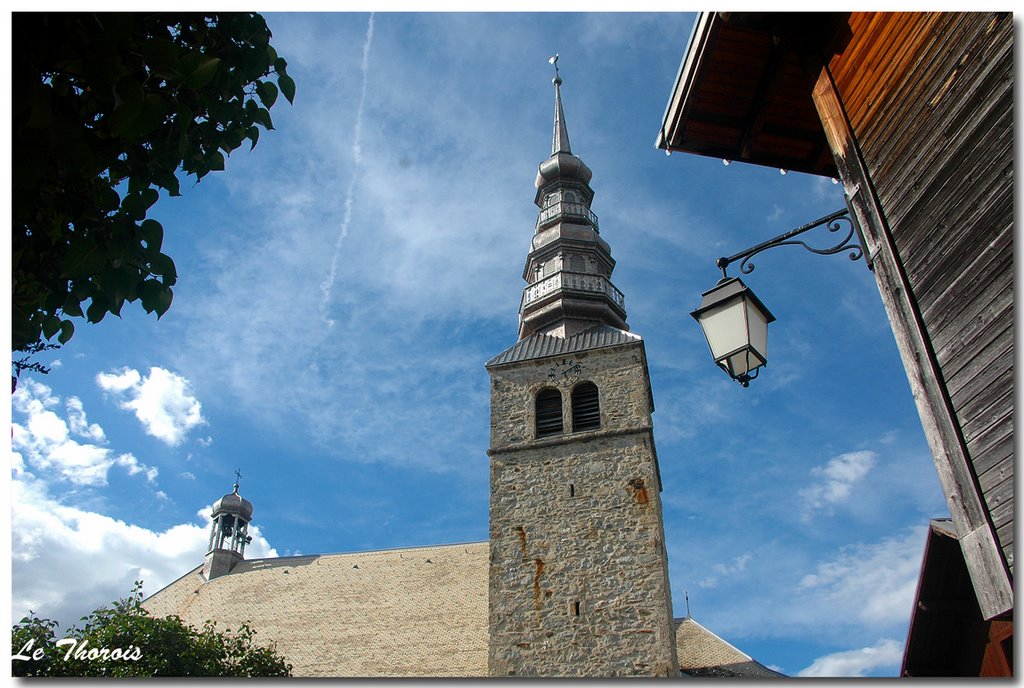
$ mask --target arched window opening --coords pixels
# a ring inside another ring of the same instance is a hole
[[[537,437],[544,437],[563,433],[562,402],[561,393],[555,388],[545,388],[539,392],[536,398],[536,425]]]
[[[573,432],[591,430],[600,428],[600,409],[598,388],[593,382],[583,382],[573,390],[571,398],[573,421]]]

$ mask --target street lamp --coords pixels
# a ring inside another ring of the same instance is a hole
[[[767,325],[775,319],[753,292],[738,278],[724,278],[713,288],[703,293],[699,307],[691,313],[701,326],[716,364],[744,387],[748,386],[750,380],[756,378],[760,367],[767,363]]]
[[[845,208],[731,256],[719,258],[716,264],[721,270],[723,277],[715,287],[703,293],[700,305],[691,314],[701,326],[716,364],[744,387],[749,387],[749,381],[757,377],[761,367],[767,364],[767,326],[776,319],[751,290],[738,278],[730,278],[727,274],[727,266],[742,257],[741,272],[748,275],[755,267],[748,259],[767,249],[783,245],[799,245],[812,252],[821,255],[829,255],[850,249],[850,260],[857,260],[865,254],[863,240],[857,227]],[[826,226],[830,232],[837,232],[841,227],[839,220],[849,221],[850,228],[844,239],[834,246],[822,249],[812,247],[793,237],[820,226]]]

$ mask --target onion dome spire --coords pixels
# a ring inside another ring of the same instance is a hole
[[[555,109],[551,156],[540,164],[535,184],[538,189],[558,180],[571,180],[588,184],[593,175],[590,169],[577,155],[572,155],[562,102],[560,87],[563,81],[558,72],[558,54],[548,60],[555,68],[555,76],[552,82],[555,88]],[[594,195],[590,191],[588,196]]]
[[[548,61],[554,66],[555,112],[551,155],[539,164],[535,184],[537,191],[534,202],[540,210],[534,229],[534,235],[522,276],[527,283],[520,307],[520,340],[535,334],[566,338],[600,325],[627,332],[624,296],[610,281],[614,263],[609,245],[600,237],[597,217],[590,208],[595,193],[589,185],[592,175],[590,168],[576,155],[571,152],[560,89],[563,82],[559,74],[557,54]]]

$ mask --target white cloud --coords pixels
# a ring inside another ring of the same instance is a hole
[[[135,475],[139,473],[144,473],[149,482],[154,482],[158,474],[158,469],[154,467],[148,467],[141,463],[130,453],[125,453],[117,457],[116,461],[118,465],[125,467],[128,471],[129,475]]]
[[[158,532],[101,514],[62,504],[41,480],[25,475],[12,480],[12,617],[15,621],[32,610],[42,617],[53,618],[67,625],[96,608],[126,595],[135,580],[143,580],[146,595],[153,594],[202,562],[208,540],[211,506],[206,506],[197,513],[198,522],[178,524]],[[260,533],[256,526],[249,528],[253,540],[246,553],[248,558],[277,557],[277,552]]]
[[[915,593],[927,527],[921,525],[904,529],[879,541],[852,544],[810,560],[811,552],[788,545],[783,540],[766,540],[745,563],[741,557],[729,563],[719,564],[723,570],[743,569],[742,576],[723,577],[704,587],[700,602],[701,622],[728,638],[764,637],[765,629],[770,629],[771,637],[798,640],[813,637],[819,641],[851,647],[872,645],[881,637],[905,637]],[[705,552],[711,548],[695,544],[694,551]]]
[[[96,382],[104,390],[118,396],[127,396],[128,400],[119,402],[121,408],[133,411],[147,433],[171,446],[179,445],[191,429],[205,423],[201,410],[201,404],[194,396],[190,382],[183,377],[160,367],[151,367],[145,379],[134,369],[124,368],[117,372],[101,373],[96,376]]]
[[[894,536],[872,545],[854,545],[843,548],[835,559],[819,564],[814,573],[803,576],[798,586],[799,592],[813,598],[820,609],[827,610],[830,615],[856,619],[866,624],[892,624],[905,623],[909,618],[923,551],[925,526],[910,528],[901,536]]]
[[[22,415],[21,422],[12,422],[12,448],[15,453],[15,473],[24,472],[29,465],[35,471],[55,472],[67,481],[80,486],[106,486],[109,470],[116,465],[125,468],[129,475],[143,473],[150,482],[154,481],[158,473],[157,469],[143,464],[130,454],[116,455],[106,444],[105,432],[100,426],[88,423],[82,402],[76,397],[69,397],[65,403],[66,419],[59,416],[53,409],[59,408],[60,398],[53,394],[50,388],[31,379],[23,379],[12,398],[13,411]],[[81,442],[71,437],[73,433],[92,442]]]
[[[125,392],[139,385],[141,381],[141,376],[137,370],[125,368],[118,373],[102,373],[97,376],[97,383],[105,390],[112,392]]]
[[[95,442],[105,442],[106,438],[103,430],[99,425],[88,423],[82,402],[79,398],[72,396],[67,399],[65,404],[67,412],[67,416],[71,431],[77,435]]]
[[[817,659],[809,666],[797,673],[801,677],[862,677],[873,671],[880,669],[892,669],[892,675],[897,675],[902,659],[903,649],[900,642],[890,639],[883,639],[871,647],[834,653]]]
[[[712,588],[718,585],[720,577],[733,577],[745,571],[752,558],[751,554],[747,553],[737,557],[729,564],[716,564],[710,568],[716,575],[707,577],[697,584],[703,588]]]
[[[812,468],[810,474],[818,479],[816,483],[799,491],[805,505],[805,517],[809,517],[813,511],[823,511],[831,514],[831,507],[848,499],[854,486],[868,474],[877,461],[877,453],[867,450],[844,453],[832,459],[825,465]]]
[[[895,443],[899,438],[900,434],[898,430],[889,430],[882,435],[879,439],[879,443],[886,445],[891,445]]]

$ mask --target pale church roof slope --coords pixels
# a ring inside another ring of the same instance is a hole
[[[552,356],[565,355],[582,351],[643,341],[640,336],[608,325],[601,324],[569,337],[565,338],[539,333],[532,334],[486,363],[488,367]]]
[[[243,560],[227,574],[206,582],[200,565],[144,601],[143,606],[154,616],[176,615],[198,629],[209,619],[220,629],[236,629],[245,622],[256,631],[256,641],[274,645],[292,666],[296,677],[483,677],[488,675],[488,596],[489,542],[482,542],[348,553]],[[677,652],[681,673],[692,676],[769,678],[784,676],[757,662],[690,618],[675,619]]]
[[[766,667],[713,633],[691,618],[676,619],[676,640],[677,654],[681,673],[695,677],[777,678],[785,676]]]
[[[487,676],[487,648],[488,542],[475,543],[352,553],[248,560],[239,563],[229,574],[205,582],[198,567],[146,600],[143,605],[155,616],[176,615],[199,629],[207,619],[216,622],[219,629],[236,629],[245,622],[257,631],[257,641],[272,642],[293,667],[293,675],[321,677]]]

